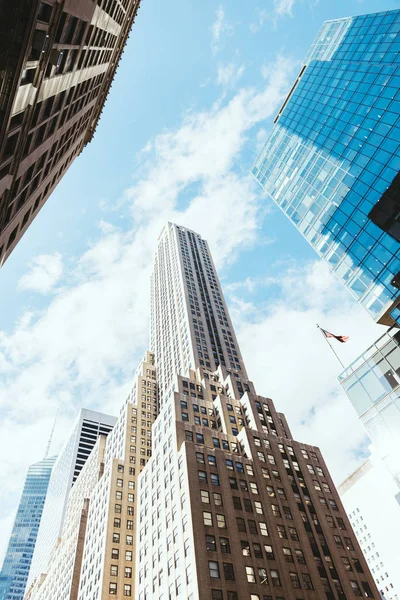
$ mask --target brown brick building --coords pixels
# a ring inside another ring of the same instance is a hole
[[[140,0],[0,0],[0,266],[9,255],[74,159],[92,138],[127,38],[139,6]]]

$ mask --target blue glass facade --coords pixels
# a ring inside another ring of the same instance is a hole
[[[45,459],[30,466],[28,472],[9,542],[0,577],[0,600],[23,600],[26,585],[42,513],[50,477],[55,457]]]
[[[400,272],[400,183],[397,177],[400,166],[400,10],[335,20],[324,23],[305,60],[305,65],[275,120],[274,127],[252,170],[254,176],[319,254],[326,261],[357,299],[377,321],[391,325],[393,319],[400,323],[400,310],[394,307],[400,298],[400,283],[392,282]]]

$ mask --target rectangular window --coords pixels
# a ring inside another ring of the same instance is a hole
[[[250,583],[256,583],[255,571],[253,567],[249,566],[246,566],[245,568],[247,580]]]
[[[209,571],[209,576],[214,579],[220,579],[219,565],[218,562],[214,561],[208,561]]]
[[[215,473],[211,473],[210,475],[210,479],[212,484],[218,486],[220,486],[220,482],[219,475]]]
[[[224,537],[220,537],[219,540],[220,541],[220,545],[221,553],[230,553],[230,544],[229,539]]]
[[[205,526],[213,526],[213,524],[212,513],[210,512],[203,511],[203,522]]]
[[[210,502],[210,496],[208,491],[204,490],[200,490],[201,500],[204,504],[205,503],[209,504]]]
[[[226,524],[225,517],[223,514],[218,514],[216,515],[217,527],[220,528],[226,528]]]
[[[206,550],[209,551],[216,551],[216,540],[214,536],[212,535],[207,535],[205,536],[206,542]]]
[[[232,563],[223,563],[223,567],[225,580],[235,580],[233,565]]]

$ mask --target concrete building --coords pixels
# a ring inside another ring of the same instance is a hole
[[[0,265],[4,262],[71,164],[93,136],[128,35],[141,0],[31,0],[0,0]]]
[[[51,473],[56,457],[51,458],[45,458],[29,467],[6,553],[0,575],[0,600],[23,600],[31,562],[35,546]]]
[[[340,485],[338,490],[369,567],[383,599],[388,600],[400,600],[400,575],[399,571],[400,555],[398,544],[398,540],[400,533],[400,490],[384,461],[376,450],[372,449],[372,454],[363,464]]]
[[[303,66],[276,118],[270,135],[251,172],[269,195],[360,303],[377,322],[388,325],[400,324],[400,224],[399,220],[400,120],[400,105],[398,97],[400,68],[400,10],[384,12],[328,21],[324,23],[303,62]]]
[[[75,536],[70,544],[68,515],[47,576],[32,587],[27,597],[31,600],[75,599],[88,600],[134,597],[140,600],[243,600],[322,600],[344,600],[351,597],[378,598],[378,593],[319,449],[293,440],[288,423],[269,398],[258,395],[248,377],[207,243],[197,233],[170,223],[161,233],[152,276],[151,336],[154,353],[147,353],[138,371],[132,391],[122,409],[117,423],[106,440],[101,477],[79,499],[81,510],[86,498],[87,517],[82,545],[77,547],[78,518],[73,517]]]
[[[63,527],[69,493],[97,441],[99,435],[106,435],[111,431],[117,420],[115,417],[86,409],[81,409],[76,419],[71,432],[58,456],[53,468],[51,475],[31,567],[29,573],[28,585],[42,573],[46,572],[48,561],[59,538]]]

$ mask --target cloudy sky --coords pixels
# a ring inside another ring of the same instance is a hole
[[[315,327],[317,322],[336,333],[351,335],[350,343],[336,349],[345,365],[384,331],[358,306],[249,175],[249,169],[269,131],[277,111],[300,68],[303,56],[324,20],[363,13],[396,8],[397,0],[235,0],[194,2],[143,0],[142,5],[93,142],[78,158],[0,272],[0,557],[5,547],[28,465],[42,458],[55,414],[60,409],[52,450],[57,452],[80,406],[117,413],[129,387],[134,370],[148,343],[148,308],[151,261],[161,227],[168,219],[196,230],[209,241],[231,312],[247,367],[259,393],[273,398],[279,410],[285,411],[296,439],[320,446],[338,483],[364,459],[368,443],[351,407],[335,381],[341,367]]]

